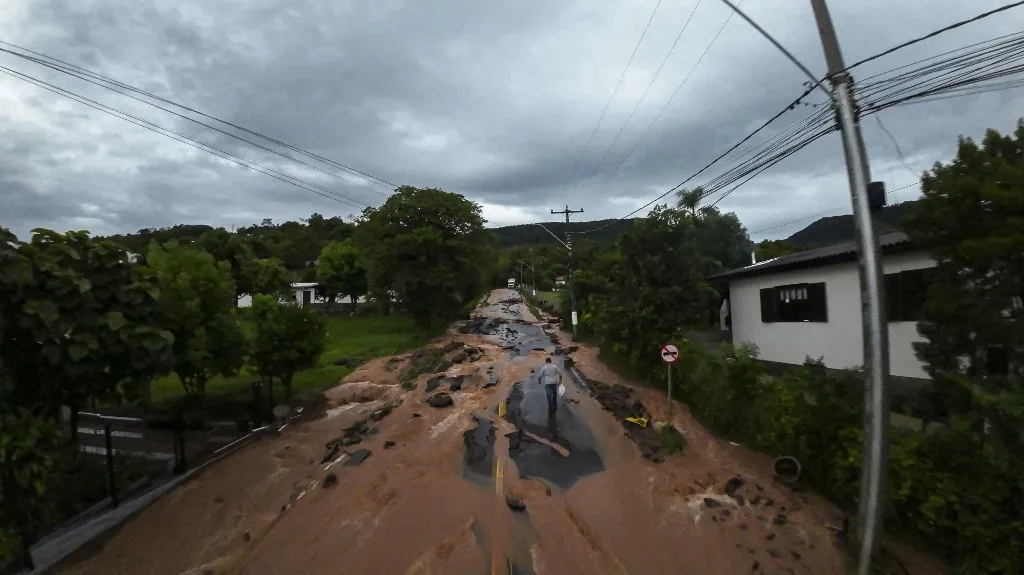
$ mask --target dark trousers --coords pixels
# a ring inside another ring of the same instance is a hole
[[[557,407],[557,396],[558,386],[557,384],[553,385],[545,384],[544,386],[548,404],[549,411],[555,411]]]

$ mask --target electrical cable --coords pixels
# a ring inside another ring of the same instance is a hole
[[[969,19],[963,20],[909,41],[854,63],[846,67],[844,71],[848,71],[864,64],[878,59],[910,46],[952,30],[988,17],[1001,12],[1024,5],[1024,0],[1020,1],[1014,2],[975,16]]]
[[[599,118],[571,170],[566,185],[570,184],[577,169],[606,115],[618,91],[653,20],[662,1],[658,1],[648,20],[638,41],[633,50],[631,55],[624,68]]]
[[[725,20],[701,55],[687,73],[670,97],[640,135],[629,151],[605,180],[606,182],[614,177],[633,154],[641,142],[666,110],[681,90],[696,69],[718,39],[732,18],[735,12],[730,11]]]
[[[78,75],[83,74],[101,82],[107,82],[119,88],[140,94],[198,115],[252,135],[341,169],[355,176],[360,176],[377,185],[393,189],[399,186],[388,181],[319,155],[236,124],[205,113],[198,110],[87,69],[12,43],[0,40],[0,44],[6,45],[41,57],[37,58],[9,50],[0,48],[1,51],[44,66],[114,91],[152,106],[160,108],[173,114],[180,115],[143,100]],[[211,129],[220,130],[182,115],[186,119],[203,125]],[[230,133],[222,132],[255,146],[259,146]],[[297,162],[301,161],[278,152],[272,152]],[[332,175],[338,176],[330,172],[325,172]],[[48,62],[40,58],[45,58]]]
[[[584,184],[585,185],[596,175],[606,159],[608,155],[620,138],[641,105],[646,99],[653,85],[658,78],[660,73],[674,51],[686,29],[691,21],[693,16],[703,0],[697,0],[692,11],[677,35],[674,41],[638,100],[615,136],[606,148],[598,162],[593,169]]]
[[[98,102],[9,68],[0,65],[0,72],[67,98],[146,129],[243,166],[263,174],[296,186],[324,197],[360,210],[368,205],[325,188],[277,171],[250,160],[241,157],[211,145],[199,141],[180,133],[163,127],[151,122],[104,105]]]

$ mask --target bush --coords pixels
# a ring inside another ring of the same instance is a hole
[[[1021,459],[1019,412],[1000,403],[1000,409],[951,421],[949,426],[927,431],[893,430],[890,437],[890,470],[886,496],[887,526],[910,535],[951,562],[959,573],[1019,573],[1024,559],[1024,463]],[[757,348],[724,348],[722,354],[713,354],[693,343],[683,342],[677,369],[680,384],[674,395],[689,405],[695,417],[715,433],[771,454],[796,456],[803,469],[802,480],[846,510],[855,510],[859,493],[863,429],[863,381],[860,372],[829,370],[819,361],[811,360],[779,377],[766,376],[757,358]]]

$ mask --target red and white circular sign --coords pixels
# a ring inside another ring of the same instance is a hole
[[[668,364],[675,363],[679,358],[679,351],[676,345],[669,343],[663,346],[660,351],[660,356],[662,361]]]

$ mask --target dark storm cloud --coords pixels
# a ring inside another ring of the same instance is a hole
[[[728,14],[719,1],[705,0],[641,106],[603,162],[597,165],[643,92],[695,2],[663,2],[623,84],[577,170],[572,170],[655,3],[651,0],[626,3],[413,1],[331,2],[323,0],[214,3],[137,0],[97,1],[17,0],[0,29],[0,38],[74,62],[399,184],[445,187],[479,201],[494,225],[549,219],[548,209],[568,203],[595,219],[625,214],[680,182],[787,104],[802,91],[805,77],[738,18],[734,18],[630,157],[625,157],[712,39]],[[23,234],[32,227],[89,228],[102,234],[179,223],[243,225],[268,217],[279,221],[321,213],[346,216],[360,210],[322,198],[3,76],[0,80],[0,126],[5,136],[0,159],[0,223]],[[874,175],[894,188],[915,181],[913,173],[951,156],[958,134],[979,136],[986,127],[1012,128],[1023,100],[1018,94],[1004,93],[892,109],[881,116],[897,140],[909,170],[873,119],[863,123]],[[833,134],[763,174],[721,201],[720,207],[737,211],[750,231],[849,204],[839,140]],[[833,16],[849,62],[1000,4],[997,0],[970,2],[936,0],[924,11],[916,1],[832,2]],[[4,56],[2,63],[338,193],[360,205],[381,203],[381,188],[349,176],[341,180],[252,148],[227,136],[28,63]],[[744,8],[818,74],[825,69],[810,9],[804,1],[748,0]],[[857,71],[858,78],[950,49],[1021,29],[1024,12],[1012,12],[943,36]],[[787,114],[766,138],[813,111],[802,106]],[[766,232],[771,237],[787,235],[807,222]],[[721,172],[715,167],[689,185],[700,185]]]

